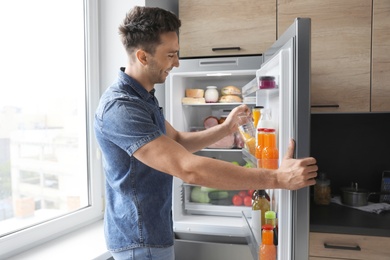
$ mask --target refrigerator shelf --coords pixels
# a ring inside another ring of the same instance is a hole
[[[256,157],[255,157],[250,153],[248,149],[244,148],[242,150],[242,156],[244,160],[248,163],[249,163],[254,167],[252,168],[257,168],[257,161]]]
[[[230,152],[234,153],[238,152],[242,152],[242,149],[240,148],[233,148],[229,149],[219,148],[204,148],[206,149],[202,149],[201,151],[210,152]]]
[[[248,83],[244,86],[242,88],[242,96],[245,97],[254,96],[258,87],[258,81],[255,76],[255,78]]]
[[[194,104],[186,104],[182,103],[183,106],[226,106],[224,107],[228,106],[230,107],[233,106],[237,106],[243,104],[242,102],[237,102],[233,103],[210,103]]]
[[[251,210],[251,207],[241,206],[229,206],[215,205],[203,203],[198,203],[186,202],[185,205],[185,210],[190,214],[200,215],[217,216],[236,217],[240,217],[242,216],[241,212],[245,212],[249,214]]]

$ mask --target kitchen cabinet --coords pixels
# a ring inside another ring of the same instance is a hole
[[[390,250],[389,246],[390,242],[390,237],[365,236],[357,235],[351,235],[327,233],[310,232],[310,240],[309,250],[310,260],[329,259],[335,260],[336,259],[344,259],[364,260],[368,259],[385,260],[389,260]]]
[[[196,1],[188,0],[178,0],[179,12],[179,17],[182,22],[179,39],[180,43],[180,58],[195,57],[226,56],[249,55],[255,55],[260,54],[269,47],[276,39],[276,0],[264,0],[260,1],[256,0],[239,1],[233,0],[200,0]]]
[[[390,112],[390,39],[390,1],[386,0],[373,0],[373,15],[372,38],[372,91],[371,89],[372,101],[371,108],[373,112]]]
[[[370,84],[371,38],[372,1],[362,0],[347,0],[343,1],[333,0],[325,1],[301,0],[278,0],[278,35],[282,34],[296,17],[310,17],[312,22],[311,63],[311,94],[312,112],[370,112]]]

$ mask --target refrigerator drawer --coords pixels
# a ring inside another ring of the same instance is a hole
[[[325,257],[328,259],[353,259],[364,260],[368,259],[385,260],[389,259],[390,251],[389,245],[390,243],[390,237],[363,236],[327,233],[319,233],[311,232],[309,243],[310,259],[319,259],[315,257]]]
[[[224,243],[206,242],[186,240],[182,240],[178,239],[180,240],[175,240],[175,255],[176,259],[197,260],[222,260],[253,259],[249,249],[247,245],[240,244]]]
[[[237,217],[241,217],[243,211],[247,212],[251,212],[251,205],[245,205],[243,201],[247,199],[251,202],[251,196],[249,196],[250,191],[242,191],[238,190],[234,191],[229,191],[213,189],[208,188],[184,183],[182,187],[183,187],[183,193],[184,197],[183,203],[184,209],[187,214],[194,215],[222,216]],[[240,197],[242,204],[238,205],[234,199],[236,196]]]

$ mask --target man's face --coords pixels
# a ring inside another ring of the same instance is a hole
[[[178,37],[175,32],[170,32],[161,34],[160,39],[161,37],[161,44],[157,46],[156,50],[154,55],[148,54],[148,70],[150,79],[154,84],[159,83],[164,83],[169,73],[173,68],[179,66],[179,61],[178,54],[179,48]]]

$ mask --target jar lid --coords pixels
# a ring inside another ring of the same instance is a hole
[[[264,128],[264,130],[263,131],[267,133],[271,133],[275,132],[275,129],[271,128]]]
[[[326,186],[330,185],[330,180],[327,178],[326,173],[319,173],[319,175],[317,179],[316,180],[316,184],[320,185],[321,186]]]
[[[218,88],[215,86],[208,86],[205,88]]]
[[[263,80],[273,80],[276,78],[272,76],[262,76],[258,79]]]

